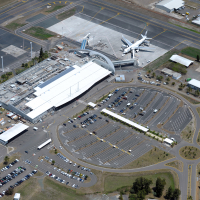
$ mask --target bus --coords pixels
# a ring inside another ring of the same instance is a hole
[[[38,145],[38,150],[40,150],[41,149],[52,141],[53,140],[49,139],[47,141],[43,143],[39,146]]]

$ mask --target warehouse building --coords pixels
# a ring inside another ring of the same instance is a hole
[[[178,55],[174,55],[170,57],[170,60],[177,63],[181,64],[187,67],[187,68],[194,63],[193,62],[193,61]]]
[[[178,80],[181,76],[181,74],[173,71],[167,68],[164,68],[160,71],[166,75],[171,76],[173,79]]]
[[[163,0],[158,3],[156,5],[157,8],[164,10],[167,12],[169,12],[169,13],[174,11],[174,10],[179,8],[183,6],[184,6],[184,1],[182,0]]]
[[[0,143],[4,145],[5,145],[18,136],[20,135],[18,134],[22,134],[25,130],[27,130],[29,126],[25,125],[21,123],[17,123],[19,124],[16,124],[11,128],[6,131],[0,135]]]
[[[188,83],[188,86],[195,90],[199,90],[200,92],[200,81],[195,79],[191,79]]]

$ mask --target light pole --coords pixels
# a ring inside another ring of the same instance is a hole
[[[3,56],[1,56],[2,62],[2,72],[4,72],[3,63]]]
[[[32,42],[30,42],[31,46],[31,59],[32,57]]]

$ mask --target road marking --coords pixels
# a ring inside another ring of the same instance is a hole
[[[150,39],[151,40],[163,33],[166,32],[167,29],[164,29],[164,31],[158,34]]]
[[[136,14],[126,11],[125,11],[122,9],[111,6],[106,4],[107,7],[105,8],[108,10],[112,10],[110,11],[116,12],[116,10],[122,10],[120,11],[124,12],[122,15],[130,17],[139,20],[137,21],[141,21],[146,22],[144,21],[145,20],[148,20],[149,22],[149,19],[145,17],[139,16],[144,19],[142,20],[135,17],[131,16],[132,15],[136,16]],[[200,37],[198,37],[189,33],[184,32],[187,34],[192,36],[192,37],[192,38],[185,35],[180,34],[182,33],[177,33],[173,31],[169,30],[172,32],[178,35],[180,35],[184,37],[189,38],[191,39],[199,42],[199,41],[193,38],[194,37],[199,38],[200,38]],[[153,26],[160,27],[158,28],[163,28],[163,24],[160,23],[156,21],[156,22],[154,20],[154,23],[155,23],[157,24],[154,24],[149,23],[149,25],[151,24]],[[168,27],[174,30],[179,31],[181,31],[177,28],[176,28],[169,26],[165,24],[165,27]],[[93,0],[94,2],[98,2],[96,3],[91,3],[90,1],[90,4],[93,4],[98,6],[100,5],[96,4],[100,2]],[[112,8],[108,8],[108,6],[110,7]],[[123,14],[126,13],[127,13],[129,14]],[[182,32],[184,33],[183,29]],[[162,27],[160,26],[161,24],[162,26]],[[160,25],[155,25],[158,24]],[[102,2],[101,4],[103,4]]]

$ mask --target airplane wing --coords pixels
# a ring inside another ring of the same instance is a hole
[[[133,45],[132,44],[131,42],[122,35],[122,38],[125,43],[129,46]]]
[[[156,48],[144,47],[139,46],[139,47],[136,48],[140,50],[154,51],[155,49]]]

